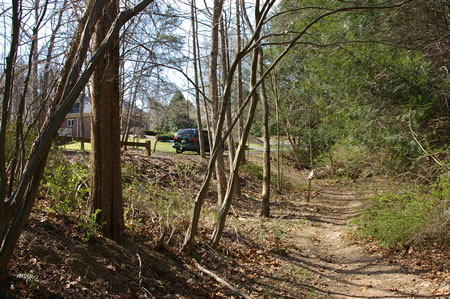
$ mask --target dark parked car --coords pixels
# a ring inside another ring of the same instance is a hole
[[[176,149],[176,153],[181,153],[185,151],[194,151],[198,153],[200,152],[200,146],[199,142],[198,129],[194,128],[188,129],[182,129],[178,130],[173,139],[173,145],[172,147]],[[205,151],[208,152],[210,151],[208,136],[208,132],[203,130],[204,141],[205,147]]]

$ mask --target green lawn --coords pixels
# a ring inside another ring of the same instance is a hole
[[[172,148],[172,143],[168,142],[158,142],[156,145],[156,152],[164,152],[175,153],[175,149]],[[81,150],[81,143],[79,142],[75,142],[71,143],[60,146],[61,149],[70,150]],[[144,143],[149,140],[147,139],[129,139],[129,142],[137,142]],[[91,147],[91,144],[85,142],[85,150],[90,151]],[[154,145],[154,140],[150,140],[151,142],[151,149],[153,153]],[[146,150],[142,147],[138,147],[143,151],[145,151]],[[131,147],[129,146],[129,148],[133,148]]]
[[[175,153],[175,149],[172,148],[172,142],[163,142],[159,141],[156,145],[156,152]],[[74,142],[60,146],[61,149],[70,150],[81,150],[81,142]],[[150,140],[151,142],[151,147],[152,153],[154,150],[154,145],[155,141],[154,139],[130,138],[128,142],[137,142],[144,143]],[[262,145],[257,143],[250,143],[248,147],[255,149],[262,149]],[[90,152],[91,148],[91,144],[86,142],[85,143],[85,150]],[[194,152],[185,152],[182,154],[195,155],[197,154]],[[144,151],[146,150],[143,148],[138,148]],[[227,150],[225,153],[227,154]],[[131,148],[133,147],[128,147]]]
[[[81,150],[81,143],[79,142],[73,142],[75,143],[71,143],[59,146],[59,148],[67,150]],[[91,144],[85,142],[84,144],[85,150],[90,151],[91,149]]]

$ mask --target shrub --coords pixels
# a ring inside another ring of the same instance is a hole
[[[150,136],[156,136],[157,134],[157,132],[156,131],[148,130],[143,132],[145,133],[143,134]]]
[[[51,201],[50,211],[62,216],[70,216],[78,219],[78,226],[81,231],[81,237],[82,241],[87,242],[101,228],[102,224],[98,224],[96,221],[97,216],[100,212],[99,208],[90,214],[87,208],[87,196],[90,190],[88,181],[89,177],[89,170],[87,164],[83,162],[73,163],[58,151],[52,153],[51,159],[50,159],[44,175],[43,185],[46,189],[47,199]]]
[[[157,141],[166,142],[171,141],[169,140],[173,140],[174,134],[172,133],[164,133],[163,135],[159,135],[157,138]]]
[[[356,221],[358,226],[354,234],[359,237],[364,237],[375,238],[382,247],[395,248],[408,245],[421,246],[425,245],[427,241],[432,240],[443,243],[450,241],[448,232],[449,216],[447,209],[449,201],[449,176],[445,175],[434,185],[424,192],[418,189],[410,190],[402,190],[396,193],[389,193],[372,197],[369,201],[367,206],[363,208],[361,218]]]
[[[68,215],[74,210],[78,210],[82,205],[82,200],[89,191],[89,187],[87,182],[89,177],[89,172],[88,167],[82,164],[75,164],[67,160],[63,155],[56,153],[49,162],[44,175],[44,186],[47,190],[47,193],[53,201],[52,210],[56,213],[62,215]]]
[[[333,145],[329,152],[324,154],[317,159],[317,164],[323,164],[332,166],[334,171],[334,175],[338,177],[346,177],[354,179],[361,177],[371,176],[377,172],[376,167],[376,159],[374,159],[363,145],[353,144],[348,141],[342,141]],[[330,171],[326,173],[331,176],[332,172]]]
[[[161,235],[163,231],[171,233],[165,242],[169,242],[174,232],[186,229],[184,226],[189,220],[192,202],[186,199],[192,197],[192,189],[191,182],[185,173],[193,173],[197,171],[192,164],[177,164],[176,169],[180,176],[184,173],[186,177],[186,185],[181,188],[177,185],[176,181],[170,181],[170,175],[167,182],[153,183],[140,175],[140,168],[136,165],[125,164],[122,186],[123,190],[125,219],[125,224],[130,230],[137,231],[141,230],[145,228],[147,233],[152,230],[148,230],[148,226],[159,229]]]
[[[240,170],[241,172],[258,179],[261,180],[263,179],[263,170],[262,166],[256,164],[251,162],[248,162],[240,166]]]

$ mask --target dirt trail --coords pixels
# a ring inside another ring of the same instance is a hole
[[[289,237],[298,250],[290,254],[289,258],[293,264],[303,271],[308,273],[311,286],[311,295],[327,298],[437,298],[433,293],[442,286],[434,285],[434,281],[426,279],[422,273],[408,271],[400,266],[393,258],[369,253],[359,246],[353,243],[347,236],[351,229],[351,219],[356,216],[356,209],[371,192],[367,189],[363,191],[358,190],[354,187],[338,186],[315,185],[316,194],[309,203],[301,202],[291,202],[290,214],[284,217],[301,219],[302,223]]]

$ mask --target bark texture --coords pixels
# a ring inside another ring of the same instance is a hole
[[[264,149],[263,154],[263,171],[262,194],[262,203],[261,216],[268,217],[270,216],[270,181],[271,177],[270,166],[270,148],[269,119],[269,110],[267,98],[265,88],[264,79],[260,86],[260,96],[262,108],[262,125],[263,145]],[[263,51],[261,47],[258,59],[258,63],[259,75],[261,79],[264,73],[263,64]]]
[[[103,234],[116,241],[120,241],[124,225],[123,218],[120,154],[120,91],[119,70],[120,64],[119,53],[118,32],[113,41],[107,48],[105,53],[92,77],[92,93],[91,97],[92,107],[91,148],[91,201],[90,212],[95,213],[98,209],[97,221],[102,227]],[[97,21],[93,37],[93,51],[97,50],[106,36],[118,13],[117,0],[106,0],[102,17]]]
[[[219,25],[222,12],[223,0],[214,0],[214,9],[212,22],[211,39],[211,46],[209,70],[210,94],[210,100],[212,101],[213,109],[213,124],[215,140],[221,140],[222,136],[221,130],[218,129],[220,103],[218,93],[218,81],[217,74],[219,43]],[[218,205],[221,206],[226,190],[226,182],[225,165],[223,153],[223,148],[218,148],[218,154],[215,165],[215,170],[217,182],[218,200]]]
[[[205,158],[205,142],[203,132],[203,128],[201,116],[200,101],[199,85],[198,74],[197,50],[197,22],[195,10],[196,8],[196,2],[197,1],[193,0],[191,4],[191,14],[192,36],[193,53],[194,67],[195,97],[196,107],[197,125],[199,134],[198,133],[199,139],[200,151],[199,153],[201,157]]]

